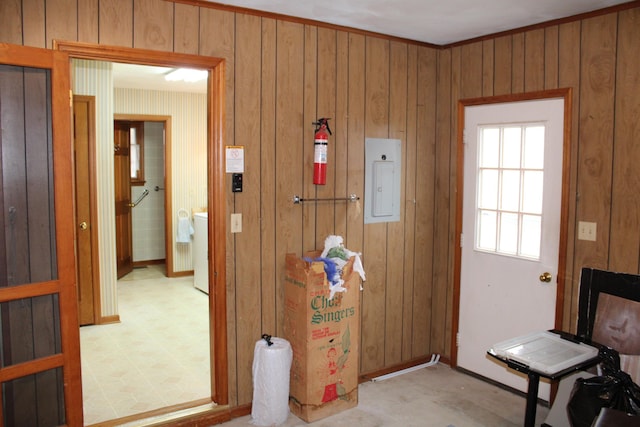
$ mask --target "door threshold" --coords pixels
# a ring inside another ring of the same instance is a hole
[[[123,427],[143,427],[165,425],[180,420],[197,416],[211,415],[228,409],[228,405],[220,406],[208,399],[202,399],[183,404],[171,406],[138,414],[98,423],[94,424],[88,427],[112,427],[116,426]]]

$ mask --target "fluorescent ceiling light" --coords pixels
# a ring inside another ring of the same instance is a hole
[[[208,76],[208,71],[204,70],[200,70],[184,68],[180,68],[174,70],[170,72],[165,75],[165,79],[168,81],[178,81],[195,82],[206,79]]]

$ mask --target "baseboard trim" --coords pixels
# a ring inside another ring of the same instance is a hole
[[[241,417],[249,415],[251,415],[252,409],[252,404],[247,404],[243,405],[237,406],[230,408],[230,415],[232,419]]]
[[[100,317],[96,323],[97,324],[105,324],[120,323],[120,320],[119,315],[112,315],[110,316],[100,316]]]
[[[194,273],[193,269],[188,271],[185,271],[173,272],[169,275],[168,273],[167,277],[174,278],[179,277],[192,276]]]
[[[157,259],[155,260],[134,261],[133,264],[134,267],[142,267],[150,265],[158,265],[165,264],[165,259]]]
[[[362,383],[370,381],[374,378],[389,374],[395,372],[400,371],[430,362],[432,356],[430,355],[415,359],[395,365],[382,369],[374,371],[370,371],[359,375],[359,383]],[[450,361],[447,357],[442,357],[441,355],[439,362],[448,365]]]

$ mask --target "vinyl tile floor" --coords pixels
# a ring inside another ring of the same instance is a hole
[[[207,296],[192,286],[193,277],[167,279],[160,265],[134,271],[118,282],[118,300],[121,323],[82,327],[80,331],[85,425],[90,425],[172,405],[205,398],[210,395]],[[317,427],[351,426],[376,427],[503,427],[524,425],[525,397],[438,363],[432,366],[381,381],[362,383],[359,387],[359,401],[356,407],[312,423],[307,423],[291,413],[282,427],[312,426]],[[222,427],[256,426],[256,420],[249,415],[223,423]],[[550,410],[547,406],[537,405],[536,425],[540,426]]]
[[[80,327],[82,382],[85,425],[90,425],[164,407],[210,397],[208,299],[207,295],[194,288],[192,276],[170,279],[164,276],[164,266],[150,266],[146,268],[137,268],[118,282],[118,303],[120,323],[86,326]]]

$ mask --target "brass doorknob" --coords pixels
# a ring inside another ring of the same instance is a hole
[[[88,224],[84,221],[79,224],[79,228],[82,230],[86,230],[88,228]]]
[[[543,272],[539,277],[540,282],[544,282],[548,283],[551,281],[552,277],[551,273],[547,272]]]

